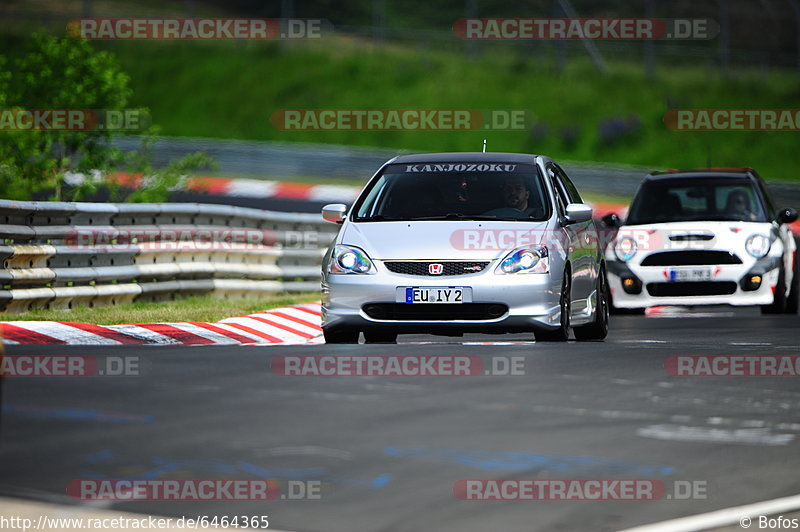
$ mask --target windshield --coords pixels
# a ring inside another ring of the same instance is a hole
[[[693,179],[681,178],[650,181],[643,184],[633,202],[626,224],[632,225],[686,221],[741,221],[764,222],[768,221],[759,196],[749,180],[732,178],[701,178]]]
[[[546,220],[551,213],[541,177],[535,165],[498,163],[438,163],[434,164],[403,164],[389,165],[367,190],[354,207],[353,221],[394,221],[459,219],[528,221],[535,220]]]

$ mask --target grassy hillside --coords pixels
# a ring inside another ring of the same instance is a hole
[[[571,57],[565,73],[555,71],[552,58],[494,46],[492,51],[472,60],[462,52],[391,46],[375,49],[369,44],[339,35],[319,40],[281,46],[277,43],[229,42],[197,43],[177,42],[98,42],[96,46],[114,51],[132,79],[135,105],[147,106],[166,135],[195,136],[329,143],[387,147],[427,151],[480,149],[482,139],[488,137],[490,150],[540,152],[562,159],[640,164],[651,167],[753,166],[769,179],[800,180],[800,161],[797,157],[798,132],[672,132],[661,121],[668,108],[800,108],[800,85],[795,72],[737,71],[726,80],[708,65],[662,68],[653,82],[645,80],[641,64],[612,63],[610,75],[601,75],[582,55]],[[533,120],[526,130],[485,132],[279,131],[269,121],[275,110],[295,108],[340,109],[392,108],[453,109],[524,109]],[[12,40],[6,48],[17,49],[20,43]]]

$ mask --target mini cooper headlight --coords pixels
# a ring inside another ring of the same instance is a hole
[[[638,250],[638,246],[635,239],[629,236],[624,236],[616,241],[615,245],[615,253],[621,262],[626,262],[634,257]]]
[[[333,251],[328,266],[328,272],[336,274],[374,274],[375,270],[372,262],[364,251],[354,246],[336,245]]]
[[[745,245],[746,251],[752,256],[757,259],[766,256],[770,249],[771,245],[769,238],[765,235],[757,233],[748,236]]]
[[[501,262],[495,272],[499,274],[528,273],[549,273],[549,255],[546,246],[535,246],[533,247],[518,248],[507,255]]]

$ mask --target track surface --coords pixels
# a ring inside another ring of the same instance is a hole
[[[756,310],[719,308],[675,318],[614,317],[610,339],[602,343],[475,345],[469,342],[527,340],[522,336],[471,336],[460,339],[426,336],[401,336],[399,345],[248,347],[72,347],[10,346],[7,354],[63,354],[140,357],[143,375],[123,377],[5,379],[0,440],[0,481],[3,494],[64,501],[67,482],[81,478],[179,478],[254,477],[254,470],[278,479],[321,479],[322,500],[254,502],[114,502],[112,509],[175,516],[268,514],[271,527],[299,531],[507,531],[610,530],[777,497],[800,493],[800,414],[800,388],[794,378],[670,378],[661,365],[670,355],[799,355],[798,316],[761,317]],[[468,502],[455,499],[452,489],[456,480],[472,478],[651,478],[665,481],[670,492],[674,479],[706,482],[707,499],[610,502]],[[435,378],[280,377],[268,369],[273,356],[298,354],[464,355],[524,357],[526,375]],[[658,434],[692,434],[699,442],[657,438]]]

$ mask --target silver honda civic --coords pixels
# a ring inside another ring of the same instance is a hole
[[[366,342],[392,343],[399,333],[425,333],[459,336],[467,332],[492,333],[533,332],[537,341],[568,341],[572,329],[577,340],[602,340],[608,333],[608,293],[603,256],[591,210],[561,167],[547,156],[506,153],[441,153],[395,157],[384,164],[369,181],[348,212],[344,204],[326,205],[322,211],[324,219],[343,225],[324,258],[322,268],[322,325],[326,343],[357,343],[362,332]]]

